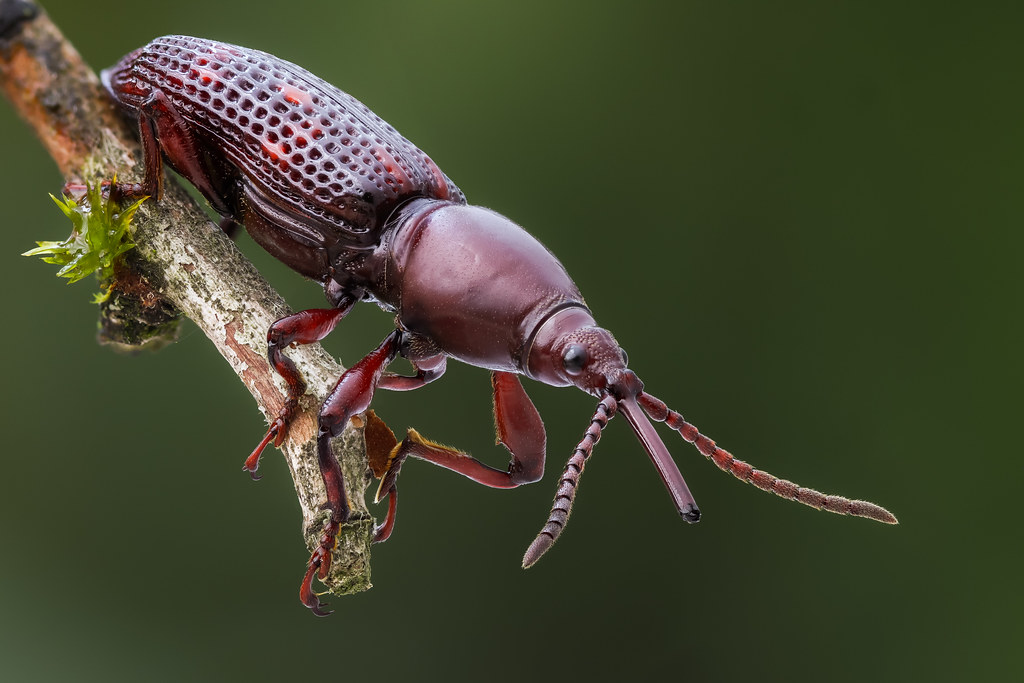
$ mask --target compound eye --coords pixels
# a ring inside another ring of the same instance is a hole
[[[563,366],[566,372],[570,375],[579,375],[583,370],[589,360],[586,348],[582,345],[578,344],[571,344],[566,350],[563,356]]]

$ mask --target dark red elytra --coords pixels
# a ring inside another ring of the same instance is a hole
[[[177,125],[205,140],[200,146],[215,145],[232,170],[268,196],[285,202],[314,218],[319,227],[337,232],[349,248],[375,246],[385,214],[408,197],[421,196],[463,200],[460,192],[421,151],[361,103],[303,69],[265,53],[184,36],[159,38],[129,56],[130,60],[107,72],[109,88],[128,110],[153,109],[166,119],[172,111]],[[392,160],[390,172],[376,157],[373,150],[380,149]],[[152,102],[152,94],[159,93],[164,102]],[[220,191],[222,199],[231,192]]]
[[[115,186],[120,195],[159,195],[162,159],[193,183],[223,217],[225,228],[238,222],[275,257],[323,286],[330,308],[302,311],[275,322],[268,332],[268,359],[288,385],[288,401],[244,466],[255,477],[261,452],[270,442],[280,445],[305,385],[284,349],[322,340],[359,300],[374,302],[396,317],[396,330],[342,375],[320,410],[317,447],[330,515],[299,590],[302,601],[317,614],[325,613],[312,587],[313,577],[326,578],[337,532],[350,516],[344,479],[329,440],[369,407],[376,388],[404,391],[419,388],[443,375],[448,357],[490,370],[498,441],[512,453],[507,469],[494,468],[460,451],[428,441],[412,429],[400,443],[375,416],[367,414],[375,436],[366,441],[380,482],[377,499],[389,498],[388,513],[374,540],[387,540],[395,525],[398,474],[408,456],[435,463],[493,488],[512,488],[542,478],[546,451],[544,424],[519,382],[519,374],[555,386],[575,386],[600,400],[590,424],[563,471],[549,519],[523,558],[530,567],[557,539],[567,521],[583,470],[608,421],[621,412],[642,444],[684,520],[696,523],[701,515],[688,486],[650,421],[664,422],[724,471],[771,493],[821,509],[895,523],[895,516],[877,505],[802,488],[739,461],[646,391],[611,334],[598,326],[566,270],[543,245],[506,217],[466,204],[462,193],[430,158],[357,100],[299,67],[263,52],[198,38],[169,35],[134,51],[102,75],[105,86],[128,113],[138,118],[147,172],[143,184]],[[403,377],[385,371],[399,354],[411,362],[417,374]]]

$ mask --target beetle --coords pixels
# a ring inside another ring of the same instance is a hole
[[[114,185],[118,196],[160,196],[162,161],[192,183],[218,213],[227,232],[242,224],[258,244],[294,270],[321,284],[330,307],[299,312],[276,321],[268,331],[268,360],[288,385],[287,401],[244,466],[254,477],[265,446],[281,444],[305,384],[284,349],[322,340],[358,301],[372,302],[395,316],[396,327],[375,349],[344,372],[318,412],[317,450],[330,514],[301,584],[300,600],[317,615],[327,614],[312,587],[313,576],[326,577],[337,532],[349,515],[345,481],[328,444],[352,418],[368,410],[376,389],[415,390],[441,377],[450,358],[491,371],[497,437],[512,455],[507,469],[494,468],[462,452],[426,440],[413,430],[388,452],[376,500],[388,499],[387,519],[375,530],[374,541],[386,541],[395,526],[398,472],[409,456],[437,464],[493,488],[512,488],[542,479],[547,441],[541,417],[522,387],[519,375],[554,386],[575,386],[599,400],[590,424],[563,471],[550,516],[522,559],[525,568],[536,562],[558,538],[567,521],[583,468],[609,419],[621,412],[648,454],[682,519],[695,524],[701,515],[692,493],[650,420],[666,423],[722,470],[761,489],[816,508],[895,524],[895,516],[873,503],[824,494],[778,478],[735,458],[645,389],[610,332],[598,326],[581,293],[559,261],[535,238],[505,216],[467,203],[462,192],[429,157],[359,101],[299,67],[264,52],[201,38],[169,36],[152,40],[100,74],[108,93],[137,121],[144,152],[144,181]],[[392,374],[386,368],[400,355],[411,362],[415,375]]]

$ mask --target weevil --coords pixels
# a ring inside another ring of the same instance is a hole
[[[437,464],[492,488],[512,488],[542,479],[547,441],[541,417],[521,385],[520,375],[554,386],[575,386],[599,400],[590,424],[564,469],[548,520],[523,557],[524,568],[537,562],[564,530],[583,469],[608,421],[621,412],[651,459],[681,518],[693,524],[702,516],[691,492],[651,421],[664,422],[724,471],[763,490],[820,509],[896,524],[896,517],[878,505],[806,489],[739,461],[645,389],[612,334],[598,326],[579,289],[553,254],[515,222],[488,209],[468,204],[462,192],[425,154],[362,103],[296,65],[263,52],[206,39],[170,35],[152,41],[101,74],[106,90],[138,123],[144,154],[143,182],[113,187],[120,196],[159,196],[163,161],[192,183],[222,218],[226,231],[241,224],[267,252],[323,287],[329,308],[302,311],[276,321],[268,331],[268,359],[289,387],[286,403],[244,466],[254,477],[265,446],[281,444],[306,385],[284,350],[324,339],[359,300],[374,303],[395,316],[396,326],[375,349],[344,372],[320,409],[317,436],[318,461],[331,513],[300,585],[300,600],[318,615],[327,614],[312,587],[313,577],[325,578],[336,536],[349,515],[345,481],[328,443],[354,417],[368,410],[376,389],[413,390],[440,378],[450,358],[491,371],[496,435],[512,456],[506,469],[495,468],[457,450],[426,440],[413,430],[389,451],[376,500],[388,499],[388,513],[373,539],[384,542],[393,531],[397,506],[397,475],[408,456]],[[399,355],[411,362],[415,375],[400,375],[386,370]]]

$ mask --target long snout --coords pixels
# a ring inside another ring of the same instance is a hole
[[[681,473],[668,450],[656,432],[653,426],[638,405],[634,396],[628,395],[617,400],[619,412],[624,415],[646,451],[670,494],[679,513],[686,522],[695,523],[699,521],[701,513]]]

